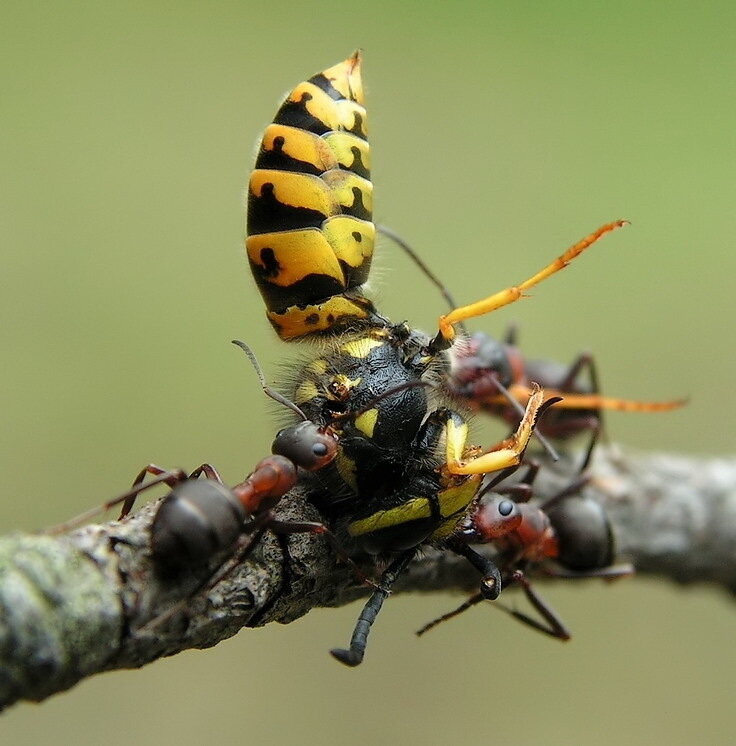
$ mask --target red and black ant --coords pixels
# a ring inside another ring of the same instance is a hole
[[[611,524],[603,507],[597,501],[578,495],[580,489],[589,481],[588,477],[578,477],[562,490],[547,500],[531,504],[532,488],[539,466],[534,463],[520,483],[499,487],[495,486],[511,473],[500,474],[481,494],[476,504],[458,528],[457,537],[471,544],[493,543],[499,551],[498,562],[507,585],[520,585],[529,602],[541,617],[542,621],[499,603],[494,605],[526,624],[559,640],[569,640],[570,633],[563,622],[534,589],[524,573],[528,567],[543,564],[545,574],[555,577],[572,579],[596,577],[614,579],[634,574],[630,564],[614,565],[615,546]],[[454,610],[430,622],[416,633],[420,636],[442,622],[454,617],[482,601],[480,594],[475,594]]]
[[[249,556],[266,530],[279,534],[312,533],[324,535],[340,559],[347,563],[361,582],[374,585],[347,555],[332,532],[322,522],[280,520],[273,511],[278,502],[297,484],[300,469],[315,472],[334,461],[338,451],[338,439],[332,426],[319,427],[309,420],[297,406],[267,385],[257,360],[245,343],[234,341],[248,355],[256,370],[264,392],[270,397],[294,410],[303,420],[278,432],[272,444],[272,454],[260,461],[245,480],[229,488],[212,465],[204,464],[188,475],[181,469],[167,470],[151,463],[139,472],[130,490],[98,507],[52,529],[49,533],[58,533],[74,528],[100,512],[122,504],[120,520],[128,514],[141,491],[162,483],[173,489],[164,497],[154,517],[151,529],[151,548],[155,571],[161,576],[170,577],[203,568],[217,555],[234,552],[238,541],[245,536],[251,539],[232,559],[240,563]],[[395,388],[385,391],[381,398],[396,393]],[[220,572],[212,584],[224,576]],[[144,483],[146,475],[154,478]]]
[[[472,409],[485,411],[515,426],[529,399],[532,381],[543,388],[548,397],[561,397],[562,401],[556,405],[540,423],[535,434],[549,452],[549,446],[543,438],[567,439],[587,431],[592,433],[580,470],[587,468],[603,424],[603,410],[629,412],[663,412],[678,408],[687,403],[685,399],[657,402],[634,401],[601,395],[596,367],[591,354],[581,354],[568,366],[549,360],[532,360],[525,358],[516,342],[516,331],[512,327],[502,343],[483,332],[475,332],[450,350],[451,367],[443,382],[443,389],[459,399]],[[399,245],[438,289],[452,308],[458,307],[455,299],[445,285],[427,266],[420,256],[400,236],[384,226],[377,226],[378,230]],[[626,224],[626,220],[604,225],[581,241],[579,245],[589,246],[607,233]],[[580,380],[587,370],[589,381]]]

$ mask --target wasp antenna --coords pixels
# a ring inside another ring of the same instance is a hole
[[[451,309],[457,308],[458,305],[453,295],[442,281],[432,272],[428,266],[415,250],[397,233],[383,224],[376,224],[376,232],[384,235],[400,247],[410,258],[431,283],[435,285]],[[464,326],[461,322],[459,325],[464,332],[466,331]]]
[[[232,340],[233,344],[241,348],[249,358],[258,376],[262,388],[265,394],[277,402],[285,406],[295,412],[303,421],[307,421],[308,419],[304,412],[293,402],[284,396],[267,384],[263,371],[254,353],[251,349],[245,342],[238,340]]]

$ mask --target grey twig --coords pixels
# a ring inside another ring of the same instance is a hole
[[[288,623],[317,606],[338,606],[368,592],[357,586],[349,570],[337,562],[324,540],[308,534],[280,538],[267,534],[249,559],[207,592],[190,595],[203,578],[188,578],[176,583],[157,577],[151,563],[148,540],[155,502],[124,521],[92,525],[58,536],[17,534],[0,539],[0,708],[22,699],[37,701],[68,688],[89,675],[106,670],[137,667],[188,648],[211,647],[246,626],[257,626],[273,621]],[[604,504],[613,522],[620,554],[635,565],[638,572],[662,576],[681,583],[708,582],[736,591],[736,459],[698,459],[672,455],[618,455],[612,450],[600,449],[586,493]],[[396,587],[397,592],[473,587],[477,580],[466,564],[449,553],[428,550]],[[315,521],[317,512],[304,499],[303,488],[298,486],[279,507],[283,517]],[[540,496],[550,495],[570,478],[569,471],[545,469],[536,486]],[[189,596],[185,605],[164,621],[150,626],[150,621]]]

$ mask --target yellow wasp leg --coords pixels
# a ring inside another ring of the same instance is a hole
[[[464,447],[464,439],[461,443],[459,438],[452,437],[452,432],[448,432],[447,441],[447,461],[446,468],[451,474],[462,475],[491,473],[519,464],[532,434],[538,412],[544,400],[544,392],[534,383],[533,389],[526,407],[525,413],[515,433],[509,438],[502,441],[487,452],[469,460],[463,461],[460,456]]]
[[[593,394],[575,394],[559,391],[555,389],[545,388],[545,398],[559,397],[564,399],[555,406],[562,408],[573,409],[601,409],[625,412],[662,412],[674,410],[687,404],[687,399],[672,400],[657,402],[639,401],[609,397]],[[533,393],[531,388],[520,384],[513,384],[507,388],[513,397],[523,405]],[[485,399],[483,403],[503,405],[508,403],[504,396],[500,395]]]
[[[627,224],[627,220],[618,220],[604,225],[569,248],[561,255],[537,273],[517,286],[513,286],[505,289],[474,303],[454,309],[450,313],[439,317],[439,337],[450,344],[455,336],[454,325],[468,319],[495,311],[520,299],[525,291],[538,284],[565,267],[586,249],[606,234]]]

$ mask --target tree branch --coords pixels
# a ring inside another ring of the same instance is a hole
[[[91,674],[113,669],[137,667],[183,650],[213,646],[246,626],[291,622],[317,606],[338,606],[367,593],[366,587],[357,587],[350,571],[336,561],[325,541],[310,533],[278,538],[268,533],[248,560],[207,592],[189,596],[205,578],[187,578],[178,582],[158,578],[153,570],[148,543],[150,525],[157,506],[154,502],[124,521],[87,526],[62,536],[16,534],[0,540],[0,709],[20,699],[37,701],[67,689]],[[634,563],[638,572],[662,576],[680,583],[711,582],[736,592],[736,459],[701,460],[670,455],[617,455],[617,451],[599,448],[586,494],[604,504],[614,526],[620,555]],[[396,592],[476,588],[477,578],[465,562],[448,552],[429,549],[395,587]],[[315,509],[304,500],[304,488],[299,486],[278,506],[281,517],[302,520],[319,519]],[[570,472],[545,468],[534,486],[540,497],[550,495],[570,480]],[[158,624],[145,626],[188,596],[186,606]]]

